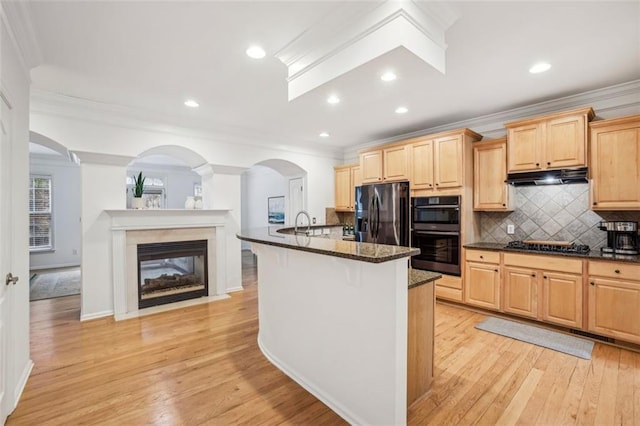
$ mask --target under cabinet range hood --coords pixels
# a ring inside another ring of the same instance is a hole
[[[575,183],[588,183],[587,167],[575,169],[569,169],[549,170],[532,172],[516,173],[508,174],[506,182],[515,186],[540,185],[568,184]]]

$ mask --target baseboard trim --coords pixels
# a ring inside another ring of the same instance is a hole
[[[24,391],[27,382],[33,369],[34,365],[33,360],[29,359],[21,375],[16,387],[14,391],[14,396],[12,412],[17,408],[18,403]]]
[[[235,292],[242,291],[245,289],[241,286],[237,286],[239,287],[235,287],[229,288],[226,290],[228,294],[229,293]]]
[[[51,269],[68,268],[74,267],[78,267],[82,266],[78,263],[62,263],[64,264],[45,265],[30,267],[29,270],[32,271],[38,271]]]
[[[93,320],[111,316],[115,315],[114,314],[113,310],[106,310],[108,311],[96,312],[98,313],[85,314],[81,314],[80,318],[80,322]]]

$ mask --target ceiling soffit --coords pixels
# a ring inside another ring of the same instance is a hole
[[[274,55],[288,67],[288,100],[290,101],[362,65],[399,47],[403,47],[425,62],[444,74],[445,70],[445,31],[459,18],[451,6],[441,3],[431,2],[418,4],[411,0],[395,1],[389,0],[382,2],[348,2],[336,9]]]

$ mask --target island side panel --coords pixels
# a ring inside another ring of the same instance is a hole
[[[279,368],[351,423],[377,425],[401,425],[406,423],[407,355],[407,303],[408,257],[377,264],[253,243],[252,247],[258,258],[259,330],[259,344],[264,354]]]
[[[429,391],[433,380],[433,376],[435,308],[435,282],[431,282],[410,289],[408,299],[408,336],[407,405],[409,406]]]

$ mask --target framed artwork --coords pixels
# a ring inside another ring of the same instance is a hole
[[[268,224],[284,224],[285,222],[284,204],[285,196],[278,196],[276,197],[268,197]]]

